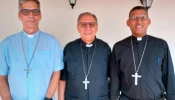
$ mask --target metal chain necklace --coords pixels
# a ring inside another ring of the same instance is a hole
[[[87,84],[89,84],[91,82],[87,80],[87,78],[91,69],[94,56],[96,48],[96,43],[95,41],[95,45],[93,53],[89,67],[87,74],[86,72],[85,63],[84,62],[84,58],[82,48],[81,42],[80,44],[81,52],[83,65],[85,77],[85,81],[83,81],[83,84],[85,84],[85,89],[87,89]]]
[[[135,85],[139,84],[138,83],[138,78],[141,78],[141,75],[138,75],[138,72],[141,65],[142,61],[145,51],[147,45],[148,37],[148,35],[146,41],[142,55],[139,63],[138,68],[136,68],[135,56],[133,46],[132,39],[132,35],[131,38],[131,44],[133,57],[134,64],[135,70],[135,74],[131,76],[135,78]]]
[[[36,48],[37,48],[40,37],[40,32],[39,35],[35,48],[31,58],[29,62],[30,63],[28,63],[26,55],[24,48],[24,45],[22,35],[21,36],[21,40],[22,44],[23,52],[27,66],[27,68],[23,70],[27,72],[26,78],[27,77],[28,78],[29,71],[33,70],[30,68],[29,67],[32,61],[35,54]]]

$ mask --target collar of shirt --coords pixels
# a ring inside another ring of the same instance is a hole
[[[24,36],[30,38],[34,38],[38,37],[38,36],[40,32],[40,30],[39,30],[33,34],[31,35],[30,35],[23,30],[22,32]]]
[[[135,42],[141,42],[144,41],[142,42],[146,41],[148,35],[144,35],[143,37],[136,37],[132,35],[132,41]]]
[[[83,48],[87,48],[88,47],[87,45],[81,38],[80,41],[80,42]],[[93,45],[91,46],[89,46],[89,47],[93,47],[95,44],[96,38],[96,36],[94,40],[91,44]],[[90,45],[90,44],[89,43],[89,45]]]

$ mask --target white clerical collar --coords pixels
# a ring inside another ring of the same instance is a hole
[[[92,44],[86,44],[86,47],[92,47],[94,45]]]
[[[34,35],[32,34],[33,35],[28,34],[28,38],[33,38]]]
[[[39,34],[39,30],[35,33],[34,34],[30,34],[26,33],[23,29],[23,34],[29,38],[33,38]]]
[[[142,37],[137,37],[137,41],[142,41]]]

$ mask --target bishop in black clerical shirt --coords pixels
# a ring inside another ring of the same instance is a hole
[[[100,39],[96,38],[95,34],[96,34],[98,27],[97,19],[95,15],[88,12],[87,12],[80,14],[78,20],[78,30],[81,36],[81,38],[75,40],[70,42],[65,46],[64,51],[64,62],[65,66],[64,70],[61,71],[61,79],[59,87],[59,97],[58,95],[59,100],[109,100],[109,89],[108,72],[109,66],[108,68],[109,62],[109,57],[111,53],[110,47],[107,43]]]
[[[165,97],[166,99],[167,100],[175,100],[175,81],[174,70],[172,61],[168,45],[166,41],[162,39],[148,35],[147,34],[147,28],[151,22],[150,18],[149,20],[147,9],[141,6],[136,6],[130,11],[129,18],[127,21],[127,25],[131,28],[132,36],[130,36],[116,43],[113,48],[111,57],[110,66],[110,100],[116,100],[119,96],[119,100],[164,100]]]

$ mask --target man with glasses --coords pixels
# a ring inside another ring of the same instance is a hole
[[[56,38],[46,33],[39,30],[39,21],[41,20],[40,3],[38,0],[19,0],[19,11],[18,16],[21,21],[23,25],[23,31],[8,37],[0,43],[0,93],[2,100],[52,100],[52,98],[56,90],[59,81],[60,71],[63,67],[63,53],[60,45]]]
[[[81,13],[78,18],[77,25],[78,32],[80,33],[81,38],[75,40],[69,43],[65,46],[64,53],[64,59],[65,69],[61,71],[61,77],[59,87],[59,100],[109,100],[108,95],[109,90],[108,87],[108,61],[111,50],[108,44],[100,39],[96,38],[96,33],[98,29],[98,24],[97,19],[95,15],[88,12],[84,12],[86,13]]]
[[[127,20],[127,24],[130,29],[132,33],[132,36],[130,36],[116,43],[113,48],[112,53],[110,64],[110,100],[117,100],[118,96],[120,96],[120,100],[164,100],[164,95],[166,99],[167,100],[175,100],[175,80],[173,64],[167,42],[165,40],[151,36],[147,34],[147,29],[151,22],[150,18],[148,17],[148,13],[147,9],[141,6],[137,6],[132,9],[131,10],[129,14],[129,19]],[[121,96],[120,94],[121,91]]]

